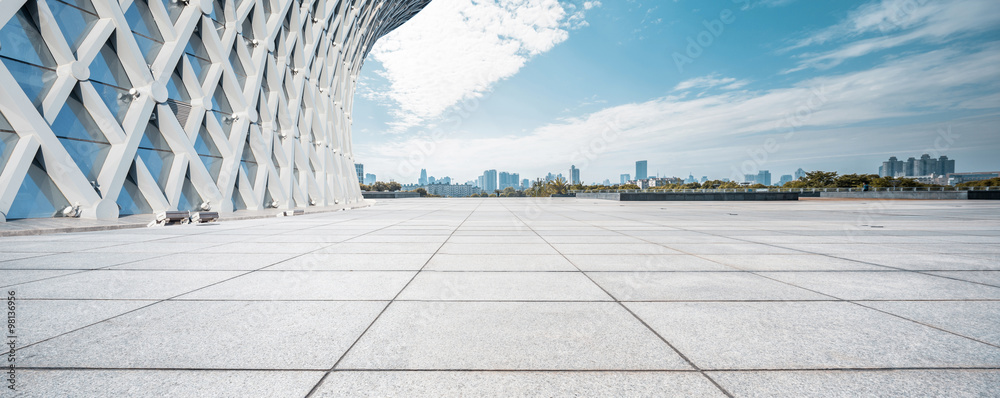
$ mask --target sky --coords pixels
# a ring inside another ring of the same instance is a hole
[[[877,0],[873,1],[741,0],[601,0],[434,0],[410,21],[376,42],[360,74],[353,110],[353,148],[356,160],[382,181],[417,182],[421,168],[437,178],[448,176],[459,183],[475,179],[487,169],[514,172],[532,180],[551,172],[567,175],[571,164],[579,168],[583,182],[619,181],[620,174],[635,174],[635,160],[647,160],[650,175],[742,179],[743,175],[769,169],[773,180],[799,169],[873,174],[888,157],[946,156],[956,160],[956,172],[1000,171],[1000,2],[993,0]]]

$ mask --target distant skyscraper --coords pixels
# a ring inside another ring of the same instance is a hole
[[[626,184],[629,180],[630,182],[631,178],[630,174],[621,174],[620,177],[620,184]]]
[[[760,170],[756,178],[756,183],[768,186],[771,186],[771,173],[767,170]]]
[[[636,161],[636,179],[639,180],[648,179],[647,166],[647,160]]]
[[[449,177],[448,176],[441,178],[439,181],[439,183],[444,184],[451,184],[452,179]]]
[[[421,169],[420,178],[419,176],[418,184],[421,185],[427,185],[428,181],[428,179],[426,169]]]
[[[604,186],[611,186],[611,182],[610,179],[605,179],[602,184]]]
[[[437,180],[436,179],[435,177],[431,176],[430,176],[425,179],[425,184],[421,184],[424,185],[426,185],[435,184]]]
[[[527,179],[522,179],[521,182],[521,190],[530,188],[530,181]]]
[[[570,172],[570,179],[569,183],[572,184],[578,184],[581,182],[580,179],[580,173],[579,169],[576,168],[575,165],[571,165]]]
[[[750,183],[753,184],[757,183],[757,175],[751,174],[745,174],[744,177],[744,182]]]
[[[364,184],[368,185],[373,184],[376,182],[376,178],[377,178],[375,174],[367,173],[364,178]]]
[[[798,168],[796,172],[794,174],[794,178],[797,180],[802,178],[806,176],[806,172],[801,168]]]
[[[787,183],[793,181],[793,176],[789,174],[781,175],[778,185],[782,186]]]
[[[891,157],[879,167],[879,175],[883,177],[901,177],[928,176],[933,174],[940,175],[945,175],[955,172],[955,160],[951,160],[946,156],[941,156],[937,159],[931,158],[929,154],[924,154],[918,159],[911,157],[904,161],[899,160],[894,156]]]
[[[689,172],[689,177],[687,177],[684,181],[684,183],[688,184],[697,182],[697,181],[691,172],[690,174]]]
[[[494,169],[484,171],[483,178],[483,183],[486,185],[481,187],[488,192],[492,192],[498,189],[498,172]]]
[[[359,183],[363,181],[364,181],[364,165],[360,163],[355,163],[356,173]]]
[[[706,176],[702,176],[701,180],[699,181],[702,183],[706,182],[708,181],[708,177]]]

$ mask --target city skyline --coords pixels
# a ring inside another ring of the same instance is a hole
[[[523,175],[541,175],[576,164],[584,181],[618,180],[617,175],[631,171],[634,159],[649,159],[650,173],[695,174],[729,178],[768,169],[779,176],[799,168],[869,174],[872,166],[897,153],[948,153],[962,159],[958,172],[1000,169],[991,152],[1000,145],[998,97],[1000,50],[996,35],[1000,20],[990,1],[917,2],[915,9],[901,9],[906,1],[738,1],[707,4],[686,1],[656,3],[521,1],[538,7],[514,11],[489,1],[444,0],[433,3],[410,23],[378,44],[360,75],[354,122],[357,157],[391,178],[413,180],[421,168],[435,169],[465,182],[486,168],[519,169]],[[487,22],[504,19],[511,24],[493,26]],[[894,81],[891,85],[871,84],[878,81]]]

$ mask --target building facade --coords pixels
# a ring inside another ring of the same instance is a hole
[[[569,171],[570,179],[569,183],[572,184],[579,184],[581,183],[580,174],[580,170],[573,165],[572,164]]]
[[[126,1],[63,1],[10,0],[0,12],[0,178],[0,220],[74,214],[87,218],[107,219],[168,210],[194,210],[207,207],[221,212],[345,204],[362,200],[351,146],[351,114],[356,77],[376,40],[417,14],[430,0],[390,0]]]
[[[643,180],[648,178],[647,167],[647,160],[636,161],[636,171],[635,180]]]
[[[355,168],[357,177],[359,182],[363,181],[365,173],[364,172],[364,165],[360,163],[355,163]]]

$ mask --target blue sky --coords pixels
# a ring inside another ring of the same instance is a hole
[[[585,182],[617,181],[621,173],[634,173],[635,160],[648,160],[651,175],[727,178],[769,169],[774,180],[797,169],[873,173],[888,156],[946,155],[957,160],[957,171],[1000,171],[1000,37],[1000,2],[993,0],[897,0],[851,1],[764,0],[669,1],[435,0],[415,18],[379,41],[363,67],[353,109],[353,147],[356,159],[381,180],[416,181],[422,167],[436,177],[450,176],[460,182],[474,179],[486,169],[517,172],[527,179],[566,171],[575,163]]]

